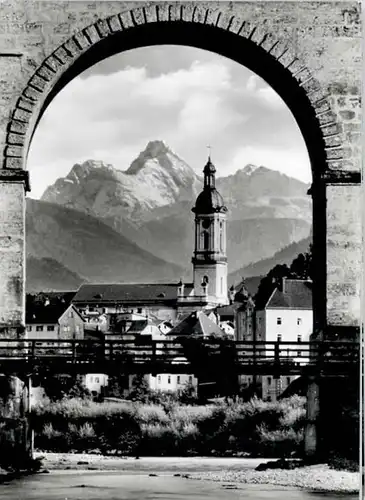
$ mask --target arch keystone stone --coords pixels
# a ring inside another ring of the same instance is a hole
[[[181,16],[181,20],[185,22],[194,22],[193,19],[194,19],[195,11],[196,7],[190,3],[186,4],[183,4],[182,7]]]
[[[153,23],[158,22],[157,7],[157,5],[148,5],[144,8],[145,12],[146,22],[149,23]]]

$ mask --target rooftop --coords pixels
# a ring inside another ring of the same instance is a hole
[[[57,324],[59,319],[62,315],[68,308],[70,304],[61,304],[63,303],[56,304],[52,304],[47,305],[43,304],[33,304],[27,305],[26,310],[26,324]],[[74,311],[79,314],[77,310],[73,307]]]
[[[177,300],[177,283],[168,283],[166,284],[82,284],[73,299],[73,303],[116,303],[125,304],[138,303],[146,301],[161,302]],[[190,293],[193,288],[193,284],[189,283],[185,285],[186,294]]]
[[[285,279],[284,278],[283,283],[282,291],[276,288],[270,297],[266,305],[266,309],[299,309],[312,310],[312,281],[301,280]]]
[[[206,337],[211,336],[218,336],[220,337],[224,335],[224,333],[215,322],[209,319],[201,310],[197,312],[193,312],[188,315],[181,321],[171,330],[167,334],[167,336],[193,335],[197,335]]]

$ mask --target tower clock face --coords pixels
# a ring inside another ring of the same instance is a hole
[[[210,225],[210,221],[206,219],[204,221],[203,219],[202,225],[204,229],[208,229]]]

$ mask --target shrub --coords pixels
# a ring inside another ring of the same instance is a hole
[[[304,438],[303,430],[296,431],[290,428],[274,430],[269,430],[263,425],[257,429],[258,440],[256,454],[267,457],[288,457],[299,454],[301,450],[301,446]]]
[[[254,456],[288,456],[299,451],[302,446],[305,410],[305,398],[292,397],[276,403],[270,403],[254,398],[247,402],[231,401],[216,405],[204,406],[182,405],[171,399],[162,404],[120,403],[97,403],[88,400],[74,399],[66,399],[48,404],[38,405],[33,409],[32,416],[36,433],[35,445],[39,448],[51,451],[67,451],[71,449],[86,451],[97,448],[106,453],[151,455],[206,454],[225,454],[229,451],[250,454]]]
[[[36,447],[50,452],[68,452],[72,443],[72,439],[69,433],[58,430],[53,427],[52,423],[44,424],[42,431],[36,435],[35,443]]]
[[[137,406],[136,411],[137,417],[141,423],[146,424],[168,423],[169,418],[164,409],[161,405],[152,404],[144,405]]]

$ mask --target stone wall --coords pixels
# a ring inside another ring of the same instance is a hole
[[[172,42],[198,46],[219,52],[252,68],[279,92],[294,114],[303,133],[312,165],[314,184],[312,194],[321,201],[314,201],[315,242],[320,266],[317,296],[324,298],[316,304],[316,324],[319,329],[341,326],[359,327],[359,292],[361,269],[358,229],[360,225],[359,192],[361,153],[359,129],[361,108],[360,95],[362,69],[361,58],[361,23],[359,2],[283,1],[219,2],[166,2],[64,1],[4,0],[1,4],[0,35],[0,144],[2,171],[0,175],[0,210],[3,221],[0,250],[0,280],[4,283],[0,299],[0,323],[16,325],[24,321],[24,288],[23,283],[24,227],[14,214],[23,217],[24,198],[19,182],[18,172],[26,169],[27,151],[38,120],[51,98],[81,70],[116,51],[115,45],[109,41],[118,37],[118,47],[127,47],[122,43],[137,44]],[[193,29],[204,34],[193,39]]]

